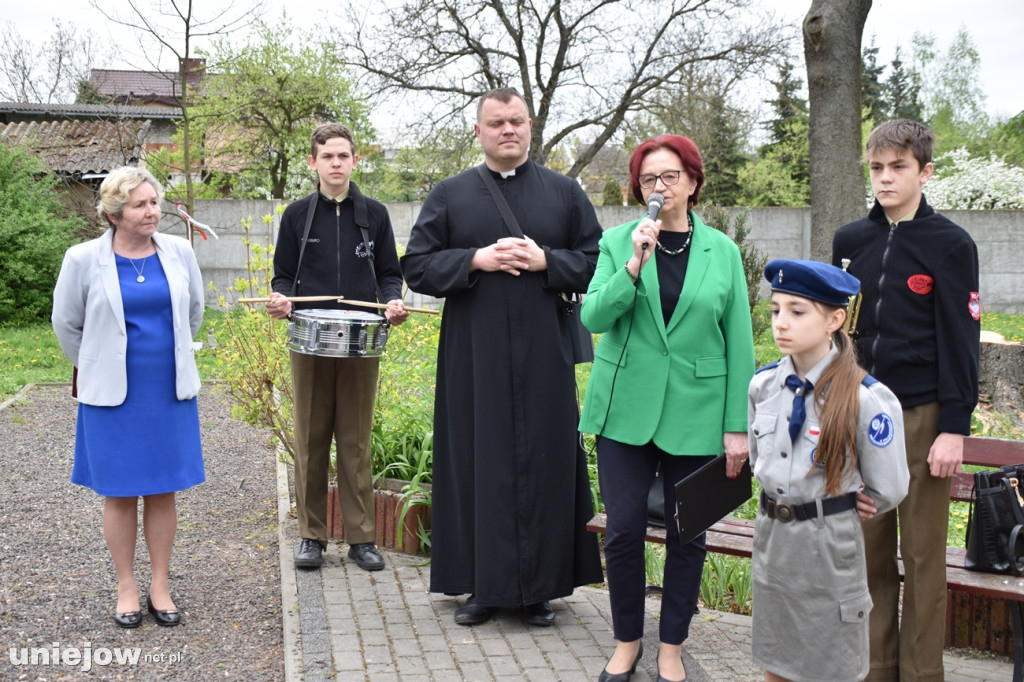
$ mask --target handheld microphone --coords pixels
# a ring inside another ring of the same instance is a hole
[[[662,194],[657,192],[654,192],[649,196],[647,204],[648,208],[648,216],[652,222],[657,220],[657,217],[664,204],[665,200]],[[647,245],[645,242],[642,246],[642,251],[646,251]]]
[[[665,200],[662,194],[654,191],[649,197],[647,202],[648,212],[648,216],[652,221],[656,221],[659,213],[665,202]]]

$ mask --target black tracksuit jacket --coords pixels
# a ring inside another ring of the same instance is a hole
[[[939,432],[970,434],[971,415],[978,399],[978,377],[980,322],[979,273],[977,249],[969,233],[929,207],[923,197],[914,218],[891,227],[877,200],[867,217],[840,227],[833,238],[833,264],[839,266],[843,258],[850,259],[849,271],[861,281],[863,300],[855,334],[860,364],[895,393],[904,408],[937,401],[940,405]]]
[[[402,277],[393,230],[386,207],[381,203],[362,195],[355,183],[350,183],[348,196],[339,204],[319,193],[314,216],[299,272],[295,273],[311,195],[292,202],[283,212],[274,257],[273,290],[286,296],[337,295],[360,301],[375,301],[377,296],[361,232],[355,222],[354,205],[357,195],[366,201],[370,247],[374,256],[373,265],[383,298],[382,303],[402,297]],[[328,302],[295,303],[293,309],[315,308],[338,309],[349,308],[342,303]],[[293,280],[297,284],[292,292]]]

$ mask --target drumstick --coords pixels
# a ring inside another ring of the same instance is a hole
[[[295,297],[285,297],[288,301],[297,302],[332,301],[339,301],[344,298],[340,296],[299,296]],[[270,301],[270,297],[258,297],[256,298],[240,298],[235,301],[238,303],[265,303]]]
[[[349,299],[342,299],[343,303],[350,305],[382,309],[387,309],[389,305],[371,302],[360,301]],[[438,310],[431,309],[410,307],[406,306],[405,311],[430,314],[439,314]]]
[[[384,304],[352,300],[339,296],[300,296],[298,297],[286,297],[287,300],[294,302],[336,301],[357,306],[368,307],[380,309],[385,309],[389,307]],[[237,299],[236,303],[264,303],[270,300],[267,296],[260,298],[243,298]],[[438,310],[410,307],[406,307],[405,310],[412,312],[431,314],[439,314]]]

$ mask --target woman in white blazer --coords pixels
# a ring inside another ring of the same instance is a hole
[[[114,621],[119,627],[138,628],[142,619],[139,589],[133,573],[139,497],[144,501],[143,528],[153,570],[146,602],[158,625],[178,625],[181,617],[170,595],[169,568],[176,524],[175,492],[205,481],[196,398],[200,384],[191,341],[200,328],[204,312],[202,279],[194,254],[187,240],[157,233],[161,215],[162,187],[147,170],[125,166],[110,173],[101,185],[97,213],[111,228],[98,239],[72,246],[66,253],[54,293],[52,324],[63,351],[77,370],[78,417],[72,481],[104,496],[103,531],[117,571],[118,589]]]

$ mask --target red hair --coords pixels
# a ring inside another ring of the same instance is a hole
[[[699,201],[699,193],[705,179],[702,158],[699,150],[693,141],[686,137],[678,135],[662,135],[647,140],[637,147],[630,158],[629,166],[633,196],[643,205],[644,201],[638,178],[643,161],[648,154],[661,149],[666,149],[678,155],[682,162],[683,170],[696,181],[696,187],[688,201],[690,206],[696,206]]]

